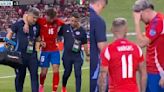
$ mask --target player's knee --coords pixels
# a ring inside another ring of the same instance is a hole
[[[59,69],[53,69],[53,73],[58,73],[59,71]]]
[[[47,72],[46,74],[46,72],[41,72],[40,75],[42,77],[46,77]]]
[[[55,73],[59,72],[59,65],[55,65],[54,67],[53,65],[53,73]]]

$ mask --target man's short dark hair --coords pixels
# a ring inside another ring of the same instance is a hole
[[[35,14],[34,15],[39,17],[39,14],[40,12],[38,8],[36,8],[33,7],[29,9],[28,12],[29,13]]]
[[[56,17],[56,11],[52,8],[48,8],[46,11],[46,15],[50,17],[51,19],[55,17]]]
[[[73,12],[72,15],[72,17],[79,18],[80,18],[80,16],[78,12]]]
[[[108,4],[108,0],[90,0],[90,3],[93,4],[97,2],[98,1],[105,1],[106,6]]]

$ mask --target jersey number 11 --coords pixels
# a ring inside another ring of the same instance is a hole
[[[133,60],[132,62],[133,58],[132,60],[132,54],[128,55],[126,58],[126,55],[122,55],[121,59],[122,65],[122,78],[132,78],[133,76]],[[128,59],[128,63],[127,61]]]

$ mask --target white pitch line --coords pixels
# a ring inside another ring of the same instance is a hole
[[[14,78],[15,76],[16,75],[13,75],[9,76],[4,76],[0,77],[0,79],[1,79]],[[89,67],[86,67],[82,68],[82,70],[86,70],[90,68]],[[59,72],[63,72],[65,70],[59,70]],[[52,73],[54,71],[48,71],[48,73]],[[25,75],[27,76],[31,75],[29,74],[29,73]],[[73,69],[73,71],[74,71],[74,70]],[[39,71],[39,73],[40,73],[40,72]]]
[[[130,32],[126,34],[128,35],[126,36],[133,36],[137,34],[134,32]],[[107,37],[113,37],[113,34],[106,34]]]

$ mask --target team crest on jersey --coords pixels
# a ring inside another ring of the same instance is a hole
[[[78,31],[75,32],[76,35],[80,35],[80,32]]]
[[[152,29],[151,29],[149,33],[150,36],[155,36],[156,34],[156,30]]]

